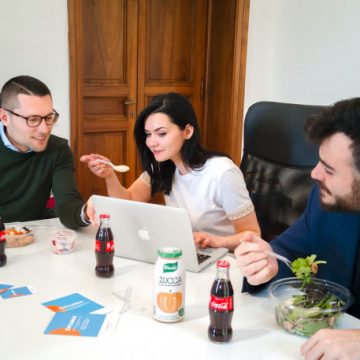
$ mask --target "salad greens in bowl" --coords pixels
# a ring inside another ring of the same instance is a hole
[[[320,329],[325,328],[333,328],[336,324],[338,318],[352,304],[352,296],[349,290],[338,284],[326,280],[314,278],[312,274],[317,272],[317,265],[326,262],[320,261],[315,261],[316,257],[314,254],[304,259],[301,258],[296,260],[292,263],[292,270],[297,277],[287,278],[277,280],[270,284],[269,289],[269,293],[275,304],[275,315],[278,325],[292,333],[304,336],[310,336]]]

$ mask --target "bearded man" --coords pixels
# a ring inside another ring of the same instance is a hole
[[[360,319],[360,155],[360,98],[339,101],[318,115],[306,119],[305,130],[310,139],[319,145],[319,161],[310,176],[318,182],[310,193],[307,206],[301,217],[287,230],[269,243],[251,233],[244,235],[235,251],[238,265],[245,276],[243,290],[251,293],[256,292],[275,279],[293,276],[290,270],[282,264],[279,265],[276,259],[267,255],[266,251],[272,250],[292,260],[314,254],[321,260],[326,260],[327,264],[319,267],[318,277],[341,284],[349,289],[354,296],[355,302],[348,312]],[[332,330],[320,330],[302,346],[301,353],[307,359],[360,359],[360,330]]]

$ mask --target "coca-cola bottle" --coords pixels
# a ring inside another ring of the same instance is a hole
[[[7,261],[7,257],[5,253],[6,236],[5,233],[5,227],[1,217],[0,218],[0,267],[4,266],[5,265]]]
[[[228,261],[224,260],[220,260],[216,262],[217,270],[216,277],[212,286],[211,290],[209,306],[210,321],[210,325],[208,329],[208,336],[211,341],[221,343],[230,341],[232,337],[232,329],[231,324],[233,312],[233,288],[229,276],[229,271],[230,265]]]
[[[113,260],[114,252],[114,244],[113,235],[110,226],[110,214],[100,214],[100,225],[96,235],[95,250],[96,260],[96,264],[95,271],[97,276],[102,277],[108,278],[112,276],[114,272]]]

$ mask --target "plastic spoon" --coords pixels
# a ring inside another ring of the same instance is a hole
[[[266,250],[265,253],[270,256],[274,257],[286,264],[290,269],[291,271],[292,269],[292,262],[284,256],[278,254],[272,251],[268,250]]]
[[[111,166],[115,171],[120,172],[125,172],[129,171],[129,166],[125,165],[114,165],[112,162],[103,160],[101,159],[97,159],[98,162],[102,162],[103,163]]]

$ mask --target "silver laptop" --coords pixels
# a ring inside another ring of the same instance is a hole
[[[182,259],[185,265],[186,270],[194,272],[198,272],[224,255],[228,250],[224,248],[216,248],[196,249],[193,238],[190,220],[188,212],[184,209],[133,201],[124,200],[115,198],[93,195],[92,199],[96,214],[107,213],[111,215],[111,228],[114,236],[115,248],[115,255],[117,256],[150,263],[155,263],[157,259],[157,250],[163,247],[172,246],[180,248],[183,252]]]

